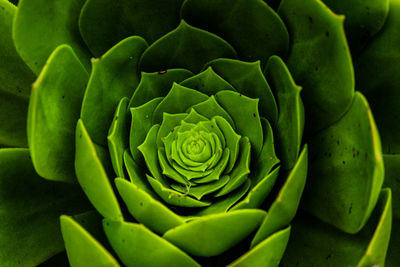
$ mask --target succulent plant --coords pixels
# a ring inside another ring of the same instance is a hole
[[[365,1],[301,0],[266,1],[256,0],[159,0],[155,1],[121,0],[117,1],[95,0],[30,0],[12,1],[0,0],[0,145],[0,260],[4,266],[66,265],[79,266],[358,266],[395,266],[399,264],[399,240],[393,235],[386,260],[392,224],[392,188],[394,195],[393,205],[398,205],[399,139],[396,135],[399,121],[397,72],[400,35],[398,31],[400,2],[396,0]],[[394,208],[393,231],[397,234],[398,212]],[[379,71],[380,66],[390,66],[389,70]]]

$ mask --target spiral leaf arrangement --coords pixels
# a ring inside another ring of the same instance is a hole
[[[394,182],[398,170],[397,155],[383,155],[397,152],[397,139],[388,125],[397,119],[388,114],[376,92],[387,76],[372,75],[381,57],[382,44],[389,43],[395,48],[396,41],[388,37],[398,23],[396,10],[400,7],[397,0],[364,1],[296,0],[273,1],[249,0],[158,0],[154,1],[126,0],[113,1],[101,0],[21,0],[17,7],[5,0],[0,0],[0,31],[5,33],[0,45],[11,63],[0,63],[0,111],[0,143],[7,147],[0,149],[0,207],[6,213],[0,216],[0,244],[11,243],[0,254],[0,260],[6,266],[48,264],[59,264],[65,259],[60,255],[46,261],[65,248],[71,266],[293,266],[371,266],[384,264],[389,243],[392,220],[391,188],[382,189],[385,170],[389,179],[385,184],[396,190]],[[389,265],[398,262],[395,252],[398,246],[396,239],[391,246]],[[397,88],[395,79],[389,79],[389,88]],[[385,101],[398,91],[394,90],[381,98]],[[22,235],[28,235],[25,246],[20,243]],[[361,90],[372,104],[372,112],[364,95],[354,89]],[[374,119],[376,113],[383,146]]]

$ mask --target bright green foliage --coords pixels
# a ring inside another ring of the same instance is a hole
[[[12,148],[0,149],[0,174],[2,178],[0,184],[0,255],[2,266],[34,266],[46,260],[64,249],[58,221],[59,213],[76,214],[91,208],[80,188],[76,185],[48,181],[38,176],[34,169],[30,158],[28,149]]]
[[[35,78],[30,70],[20,58],[16,51],[11,37],[12,35],[11,29],[13,20],[16,10],[14,6],[5,0],[0,1],[0,49],[1,53],[0,68],[0,124],[2,125],[0,129],[0,144],[8,146],[27,147],[26,128],[26,117],[31,85]]]
[[[79,116],[79,110],[88,78],[88,74],[75,55],[69,46],[62,45],[53,52],[37,80],[33,85],[29,107],[28,122],[28,141],[35,168],[39,175],[50,180],[67,181],[71,182],[75,181],[74,160],[75,148],[69,144],[74,143],[75,135],[73,128]],[[69,72],[63,70],[70,69]],[[74,79],[70,79],[71,75]]]
[[[399,239],[391,236],[393,196],[393,233],[398,234],[398,182],[400,161],[397,155],[382,155],[380,135],[384,153],[398,153],[398,107],[399,1],[321,0],[167,0],[144,1],[134,0],[20,0],[17,7],[5,0],[0,1],[0,145],[8,148],[0,149],[0,262],[6,266],[58,265],[62,257],[47,260],[62,251],[65,246],[70,266],[328,266],[384,266],[388,249],[388,266],[399,266]],[[377,126],[372,115],[377,113]]]

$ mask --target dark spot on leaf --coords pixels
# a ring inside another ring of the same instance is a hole
[[[319,69],[316,65],[315,70],[316,71],[320,70]]]
[[[329,254],[324,258],[327,260],[329,260],[331,258],[331,254]]]
[[[329,33],[330,32],[326,31],[325,34],[328,38],[329,37]]]
[[[159,74],[163,74],[167,73],[167,70],[162,70],[157,73]]]
[[[313,19],[310,15],[308,18],[310,23],[313,24]]]
[[[348,210],[348,214],[351,214],[352,210],[352,204],[351,202],[349,209]]]
[[[63,95],[62,98],[63,99],[66,97]]]
[[[340,143],[340,141],[338,139],[337,142],[338,146]]]
[[[174,132],[175,129],[172,129],[171,132]]]
[[[331,157],[332,155],[332,153],[328,153],[328,157]]]
[[[344,161],[341,162],[344,164],[346,164],[346,162]]]
[[[141,205],[139,206],[143,206],[143,202],[138,203]]]
[[[118,116],[116,116],[115,119],[116,122],[118,120]]]
[[[253,117],[256,117],[256,115],[257,114],[253,113]]]
[[[79,138],[82,138],[82,133],[80,133]]]

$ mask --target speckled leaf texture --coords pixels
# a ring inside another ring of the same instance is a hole
[[[0,266],[283,266],[347,266],[351,267],[400,266],[399,214],[400,140],[400,94],[400,0],[113,0],[0,0]]]

